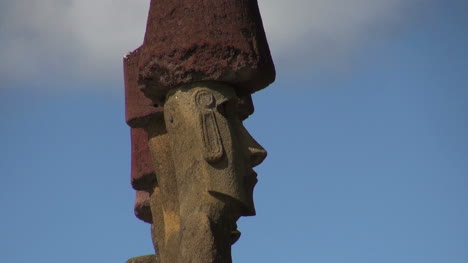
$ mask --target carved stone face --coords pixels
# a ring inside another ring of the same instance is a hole
[[[180,203],[181,211],[194,209],[197,202],[209,202],[214,198],[238,208],[238,216],[255,214],[253,199],[253,190],[257,180],[253,167],[261,163],[266,156],[266,152],[251,136],[242,124],[242,116],[237,110],[238,99],[233,88],[228,85],[216,83],[203,83],[182,87],[174,90],[168,97],[165,104],[164,117],[172,151]]]

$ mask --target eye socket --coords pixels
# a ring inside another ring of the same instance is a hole
[[[224,102],[217,106],[217,109],[220,114],[227,118],[237,118],[241,119],[240,113],[238,110],[237,104],[235,100],[231,100]]]
[[[229,112],[228,107],[228,102],[230,101],[227,101],[222,103],[217,106],[217,111],[222,115],[226,117],[227,117],[227,113]]]
[[[235,118],[241,120],[239,121],[243,121],[248,118],[248,117],[251,113],[250,111],[246,111],[246,110],[243,104],[239,103],[239,99],[232,99],[222,103],[217,106],[217,111],[222,115],[227,118]]]

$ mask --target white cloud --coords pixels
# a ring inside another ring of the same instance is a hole
[[[306,65],[332,67],[346,63],[349,56],[353,54],[357,46],[374,38],[387,37],[400,27],[404,26],[405,21],[409,21],[405,17],[416,5],[425,0],[293,0],[289,1],[277,0],[259,0],[265,26],[273,54],[277,61],[295,66]]]
[[[39,80],[45,84],[63,83],[65,79],[95,81],[121,80],[122,76],[121,68],[122,58],[125,53],[138,47],[142,43],[150,0],[16,0],[7,4],[0,12],[0,78],[4,80],[28,82]],[[365,41],[369,35],[400,25],[406,10],[414,5],[416,0],[258,0],[261,10],[273,55],[278,62],[287,64],[292,67],[308,64],[317,64],[343,61],[361,41]]]
[[[125,53],[139,46],[143,39],[149,2],[148,0],[101,0],[97,1],[87,0],[16,0],[0,10],[0,55],[2,59],[0,63],[0,79],[9,82],[18,82],[22,84],[47,89],[47,85],[63,85],[67,80],[86,82],[93,81],[104,82],[117,78],[122,79],[122,58]]]

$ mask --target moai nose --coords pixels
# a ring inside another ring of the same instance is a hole
[[[266,157],[267,155],[267,153],[265,149],[259,145],[256,147],[249,147],[248,150],[250,154],[250,164],[253,168],[254,167],[262,163]]]
[[[267,152],[252,136],[242,124],[241,127],[241,140],[244,144],[245,149],[247,149],[247,159],[246,159],[251,168],[252,168],[262,163],[266,157],[267,156]]]

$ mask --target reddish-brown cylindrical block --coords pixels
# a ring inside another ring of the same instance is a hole
[[[202,81],[220,81],[232,84],[236,87],[237,94],[241,96],[255,92],[265,87],[274,81],[275,71],[256,0],[151,0],[146,33],[139,61],[139,83],[144,93],[156,103],[163,101],[169,89],[185,84]]]
[[[148,135],[146,131],[142,128],[131,128],[131,183],[132,187],[136,190],[143,190],[151,192],[154,188],[156,183],[156,177],[153,166],[151,155],[148,144]]]
[[[138,63],[140,55],[140,47],[134,51],[129,53],[125,56],[123,61],[124,69],[125,91],[126,123],[132,127],[144,127],[151,118],[160,115],[162,118],[162,106],[155,107],[151,100],[146,97],[138,87]]]

